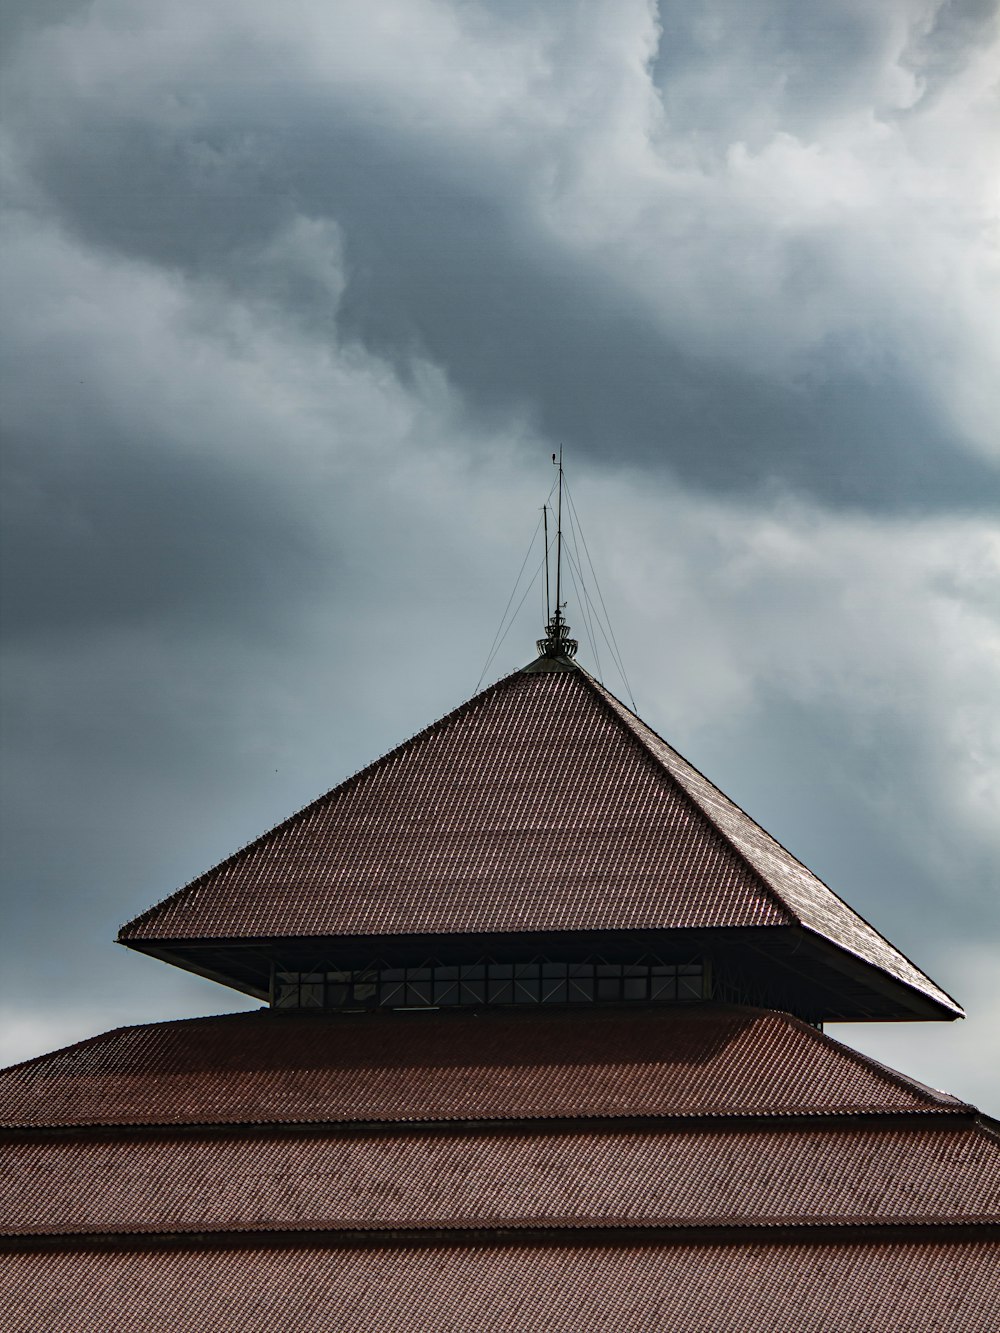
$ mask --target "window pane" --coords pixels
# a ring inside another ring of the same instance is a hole
[[[529,961],[456,964],[381,969],[371,966],[353,971],[342,969],[300,972],[284,970],[274,972],[274,1007],[287,1008],[369,1008],[375,1003],[385,1007],[414,1007],[497,1004],[579,1003],[632,1001],[693,1001],[705,998],[705,971],[702,963],[667,964],[651,957],[647,963]]]
[[[678,979],[678,998],[683,1000],[698,999],[702,998],[702,976],[685,975]]]

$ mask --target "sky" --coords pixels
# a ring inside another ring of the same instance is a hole
[[[967,1008],[964,1022],[836,1026],[834,1036],[1000,1115],[1000,442],[1000,175],[997,162],[1000,25],[993,0],[698,0],[554,0],[380,0],[374,4],[301,0],[8,0],[3,11],[3,646],[3,928],[0,940],[0,1063],[22,1059],[121,1024],[233,1010],[256,1002],[115,945],[119,925],[474,693],[552,478],[551,453],[562,444],[572,492],[639,713]],[[537,583],[487,671],[487,682],[530,661],[543,616]],[[581,638],[580,661],[625,696],[604,644]]]

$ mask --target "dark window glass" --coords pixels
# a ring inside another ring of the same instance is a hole
[[[678,999],[685,1000],[701,999],[702,995],[702,976],[689,974],[678,977]]]
[[[651,979],[651,1000],[663,1000],[676,999],[677,992],[676,987],[676,977],[672,975],[654,975]]]
[[[377,1004],[389,1008],[497,1004],[548,1004],[632,1001],[695,1001],[705,997],[705,976],[703,964],[630,963],[568,963],[532,961],[519,963],[485,963],[397,968],[298,972],[274,971],[274,1006],[282,1008],[347,1008]]]
[[[434,984],[434,1003],[443,1006],[458,1005],[460,997],[460,989],[457,980],[436,980]]]

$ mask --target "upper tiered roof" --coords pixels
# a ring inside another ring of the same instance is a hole
[[[264,995],[264,965],[277,946],[293,941],[359,941],[385,955],[392,941],[482,939],[662,939],[682,932],[701,949],[706,935],[725,951],[739,937],[750,971],[782,972],[785,987],[826,990],[798,1007],[784,993],[764,998],[815,1017],[953,1017],[962,1013],[956,1003],[586,671],[566,658],[543,657],[484,691],[124,927],[119,941]],[[801,954],[797,981],[784,955]]]

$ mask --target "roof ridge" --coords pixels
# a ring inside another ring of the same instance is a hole
[[[0,1076],[5,1076],[26,1068],[91,1046],[117,1034],[223,1019],[245,1017],[272,1012],[266,1005],[253,1009],[221,1012],[216,1014],[192,1015],[134,1023],[119,1024],[63,1046],[0,1067]]]
[[[818,1030],[795,1015],[789,1013],[784,1016],[799,1029],[809,1034],[811,1038],[846,1055],[858,1066],[873,1071],[886,1078],[889,1082],[906,1091],[923,1095],[937,1105],[950,1110],[978,1110],[974,1106],[942,1090],[935,1089],[833,1037],[824,1031]]]
[[[651,759],[659,773],[679,792],[683,799],[703,817],[726,845],[752,874],[763,894],[798,926],[803,924],[795,911],[767,881],[707,810],[700,805],[674,774],[669,771],[641,733],[619,714],[618,706],[672,751],[672,746],[616,696],[600,681],[583,667],[577,667],[587,684],[609,715],[625,725],[629,735]],[[689,765],[722,796],[752,820],[750,816],[699,770]],[[675,751],[685,764],[691,762]]]
[[[917,964],[891,942],[869,921],[751,815],[604,685],[582,667],[579,670],[597,696],[604,699],[612,711],[661,767],[663,762],[642,733],[646,732],[705,783],[731,808],[744,819],[775,848],[818,884],[848,913],[939,995],[946,999],[958,1017],[964,1017],[964,1011],[957,1001],[927,976]],[[752,859],[687,790],[679,778],[664,769],[677,786],[705,817],[754,876],[776,899],[797,925],[871,965],[874,961],[810,923],[796,906],[770,884]],[[897,979],[915,989],[913,981],[897,975]]]

